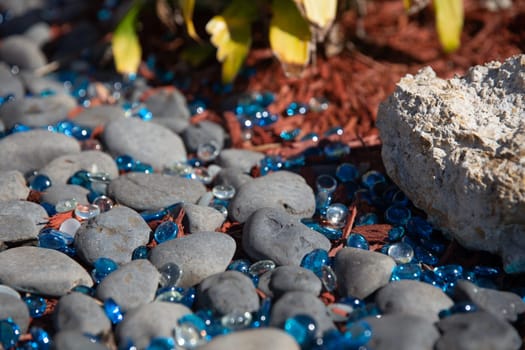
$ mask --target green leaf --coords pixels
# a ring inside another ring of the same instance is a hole
[[[111,45],[117,72],[124,74],[135,74],[137,71],[141,61],[142,51],[136,30],[138,14],[142,6],[142,1],[136,1],[121,21],[117,26],[112,36]]]
[[[254,2],[243,0],[233,0],[225,10],[219,15],[213,17],[206,25],[206,30],[211,36],[210,42],[217,48],[216,56],[218,61],[222,62],[222,79],[223,83],[228,83],[232,82],[239,71],[249,51],[252,42],[251,31],[251,24],[257,14],[257,9]]]
[[[464,16],[463,9],[463,0],[434,0],[434,5],[436,16],[436,26],[440,43],[443,49],[447,53],[452,52],[459,48]]]
[[[179,5],[181,9],[184,20],[186,25],[186,29],[190,37],[197,41],[200,41],[200,38],[196,32],[192,18],[193,18],[193,13],[195,5],[195,0],[179,0]]]
[[[309,61],[310,55],[311,35],[308,22],[302,16],[298,9],[292,0],[273,0],[272,5],[272,9],[273,15],[270,23],[269,38],[271,47],[275,55],[281,62],[286,73],[289,74],[296,74],[304,68]]]
[[[201,43],[199,44],[192,45],[183,49],[180,55],[181,59],[187,62],[191,65],[195,67],[200,65],[213,54],[214,50],[213,46],[207,43]]]

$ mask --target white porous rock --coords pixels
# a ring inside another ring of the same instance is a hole
[[[525,272],[525,55],[518,55],[507,59],[504,63],[494,62],[470,68],[464,77],[458,77],[448,80],[438,79],[431,68],[424,68],[416,76],[408,75],[400,80],[394,93],[379,106],[377,124],[383,141],[382,156],[387,173],[415,204],[427,213],[431,222],[467,248],[490,251],[502,257],[505,271],[509,273]]]

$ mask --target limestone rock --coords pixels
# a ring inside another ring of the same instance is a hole
[[[472,67],[465,76],[446,80],[437,78],[431,68],[424,68],[416,76],[408,75],[400,81],[395,91],[379,108],[377,124],[383,141],[382,154],[385,167],[390,177],[416,205],[427,213],[432,223],[470,249],[478,249],[500,254],[503,258],[504,268],[508,273],[525,272],[525,223],[523,216],[525,205],[525,101],[525,55],[517,55],[502,63],[492,62],[482,66]]]

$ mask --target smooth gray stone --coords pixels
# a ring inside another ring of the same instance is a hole
[[[41,169],[40,168],[39,173],[47,175],[52,181],[53,185],[59,183],[67,183],[68,179],[80,170],[85,170],[91,173],[103,172],[108,174],[111,179],[116,179],[119,175],[117,166],[113,158],[112,158],[106,153],[94,150],[89,150],[74,154],[64,155],[54,159]]]
[[[10,68],[4,62],[0,62],[0,96],[5,96],[11,94],[16,98],[14,99],[19,99],[24,98],[25,93],[23,84],[18,77],[12,75]]]
[[[205,143],[213,142],[217,146],[218,150],[222,149],[224,145],[225,132],[223,128],[218,124],[210,121],[202,121],[198,123],[190,125],[183,131],[181,135],[185,145],[188,152],[196,152],[199,145]]]
[[[187,225],[184,225],[190,233],[205,231],[214,231],[222,226],[225,220],[224,216],[220,212],[215,209],[211,207],[197,205],[189,203],[185,203],[183,206],[185,213],[185,220],[187,220]]]
[[[129,340],[139,349],[143,349],[147,347],[153,337],[173,337],[173,330],[176,325],[179,318],[192,313],[190,309],[181,304],[168,302],[153,302],[141,306],[128,312],[123,320],[117,327],[115,332],[119,344],[126,344]]]
[[[457,301],[469,301],[475,304],[480,308],[494,315],[502,318],[510,322],[516,321],[519,315],[525,312],[525,303],[520,296],[512,292],[495,290],[487,288],[481,288],[470,282],[465,280],[458,280],[454,292],[454,299]]]
[[[295,292],[288,292],[278,299],[273,306],[270,321],[270,326],[282,328],[287,318],[302,314],[308,315],[316,321],[318,328],[316,332],[316,336],[321,336],[325,331],[336,328],[335,327],[327,309],[323,302],[311,293],[307,292],[293,291]]]
[[[53,340],[52,349],[57,350],[108,350],[108,348],[101,343],[97,342],[95,343],[90,340],[84,333],[77,331],[69,330],[59,332],[54,335]]]
[[[111,323],[99,303],[93,298],[80,292],[73,292],[60,298],[55,309],[53,314],[54,318],[54,324],[57,331],[77,331],[82,333],[86,333],[94,335],[99,335],[111,331]]]
[[[47,59],[36,43],[30,39],[21,35],[12,35],[2,40],[2,44],[0,47],[0,60],[12,65],[17,65],[21,70],[28,69],[35,69],[43,66],[47,63]]]
[[[251,169],[255,166],[259,165],[260,161],[264,158],[264,154],[260,152],[250,151],[252,150],[236,149],[231,148],[222,150],[217,160],[217,163],[224,168],[236,168],[241,170],[242,172],[249,173]]]
[[[179,91],[175,90],[169,91],[170,90],[161,89],[147,98],[145,102],[146,106],[153,115],[152,121],[167,127],[177,134],[180,133],[189,126],[190,113],[186,103],[186,99]]]
[[[246,253],[254,260],[259,260],[268,259],[272,260],[278,265],[300,265],[303,256],[315,249],[320,249],[329,250],[330,246],[330,241],[320,233],[312,230],[284,211],[280,209],[272,208],[261,208],[254,212],[252,216],[248,219],[243,228],[242,246]]]
[[[244,274],[238,271],[225,271],[208,277],[201,282],[198,288],[197,301],[197,307],[211,310],[221,315],[224,315],[235,312],[251,312],[259,310],[259,298],[252,280]]]
[[[293,216],[297,218],[311,218],[315,211],[315,197],[312,189],[301,176],[287,171],[278,171],[255,179],[247,183],[240,187],[236,195],[232,200],[229,207],[230,216],[236,221],[243,223],[258,209],[268,207],[281,209]]]
[[[378,350],[434,350],[434,344],[440,335],[438,331],[434,326],[427,318],[408,314],[393,314],[389,315],[384,315],[379,318],[372,317],[368,317],[363,320],[372,327],[372,337],[367,344],[371,349]]]
[[[244,173],[238,168],[223,168],[217,175],[214,179],[214,184],[231,185],[237,190],[245,183],[253,180],[253,177]]]
[[[11,170],[7,171],[0,171],[0,201],[17,200],[25,200],[28,196],[30,191],[27,185],[23,174],[16,170]]]
[[[88,272],[78,263],[67,255],[55,250],[29,246],[21,246],[0,252],[0,280],[5,284],[10,286],[16,290],[45,295],[54,296],[60,296],[64,295],[77,285],[83,285],[92,286],[93,282]]]
[[[52,39],[52,34],[50,25],[45,22],[39,22],[34,24],[24,32],[24,36],[33,41],[37,46],[41,47]]]
[[[0,140],[0,170],[18,170],[24,174],[32,170],[39,169],[46,165],[55,158],[67,154],[80,153],[80,144],[75,139],[62,134],[54,133],[44,130],[31,130],[26,132],[12,134]]]
[[[0,215],[18,215],[22,214],[29,217],[37,227],[42,227],[48,222],[48,217],[47,213],[44,208],[40,205],[35,203],[24,200],[10,200],[8,201],[0,201]]]
[[[447,317],[439,321],[437,326],[443,335],[437,341],[434,349],[439,350],[477,350],[481,349],[500,350],[516,350],[521,348],[522,341],[517,331],[507,322],[485,311],[479,311],[475,312],[456,314]]]
[[[175,263],[181,268],[183,272],[180,284],[181,287],[189,287],[197,284],[209,276],[225,271],[233,256],[236,248],[235,240],[228,235],[216,232],[201,232],[165,242],[158,245],[151,250],[150,260],[158,269],[167,263],[171,262]]]
[[[108,190],[108,194],[118,202],[137,210],[151,210],[160,209],[181,202],[196,203],[201,196],[206,192],[205,186],[199,181],[180,177],[156,173],[150,174],[132,172],[120,176],[109,183]]]
[[[0,5],[4,11],[8,11],[11,16],[21,16],[32,10],[44,8],[45,4],[45,0],[0,0]]]
[[[339,293],[343,296],[351,296],[364,299],[378,289],[388,284],[391,276],[392,271],[396,264],[394,260],[387,255],[371,251],[356,248],[346,247],[341,250],[336,254],[334,264],[334,270],[337,276]]]
[[[387,285],[378,290],[375,301],[382,312],[386,314],[410,314],[426,318],[430,322],[435,322],[439,320],[439,312],[446,309],[450,308],[454,303],[451,298],[444,293],[441,289],[424,282],[409,280],[401,280],[388,283]]]
[[[140,215],[135,211],[129,208],[122,206],[116,206],[110,210],[102,213],[86,222],[84,222],[75,235],[75,244],[78,256],[88,263],[91,264],[100,257],[110,258],[120,265],[131,261],[132,253],[137,247],[148,243],[151,229]]]
[[[19,73],[20,78],[28,92],[38,97],[41,93],[45,93],[50,91],[56,94],[62,95],[69,94],[68,90],[67,90],[63,84],[52,78],[43,76],[39,76],[34,73],[30,71],[23,71]]]
[[[5,293],[0,293],[0,320],[10,318],[18,325],[23,333],[27,331],[30,321],[30,317],[29,313],[28,308],[25,302],[18,298],[12,295]]]
[[[285,331],[275,328],[258,328],[256,329],[244,330],[231,333],[221,336],[215,337],[208,343],[197,348],[200,350],[230,350],[234,349],[255,350],[266,350],[270,349],[275,350],[299,350],[300,348],[297,342],[289,335]]]
[[[270,287],[274,295],[278,297],[286,293],[286,292],[297,291],[307,292],[317,296],[320,294],[322,287],[322,282],[313,272],[304,268],[297,266],[279,266],[273,271],[271,276]]]
[[[36,239],[40,230],[34,223],[32,219],[28,216],[21,212],[20,215],[4,215],[0,214],[0,242],[18,242],[32,239]]]
[[[273,292],[270,287],[271,277],[272,279],[272,274],[275,269],[266,272],[261,275],[257,284],[257,289],[261,291],[268,297],[272,298],[274,297]]]
[[[99,105],[101,106],[96,106],[85,109],[78,114],[72,121],[77,124],[85,127],[89,127],[93,129],[99,126],[104,126],[110,122],[115,120],[124,119],[126,116],[124,109],[120,106],[112,105]]]
[[[172,165],[177,162],[185,162],[187,158],[185,148],[181,138],[169,129],[161,125],[150,122],[144,121],[138,118],[121,118],[108,123],[105,127],[103,135],[103,140],[111,154],[115,157],[126,154],[131,156],[136,160],[152,165],[156,169],[161,170]]]
[[[131,309],[153,301],[160,279],[160,274],[156,268],[147,260],[143,259],[138,259],[125,264],[102,280],[98,286],[96,291],[98,299],[105,300],[111,297],[125,312]]]
[[[42,202],[46,202],[55,205],[60,201],[64,200],[75,199],[81,204],[88,204],[87,195],[89,192],[89,190],[85,188],[78,185],[65,184],[61,183],[56,183],[49,187],[46,191],[42,193],[41,200]]]

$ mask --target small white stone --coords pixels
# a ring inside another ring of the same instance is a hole
[[[77,231],[81,226],[80,222],[74,218],[70,218],[68,219],[67,219],[60,225],[59,230],[60,231],[68,234],[74,237]]]

